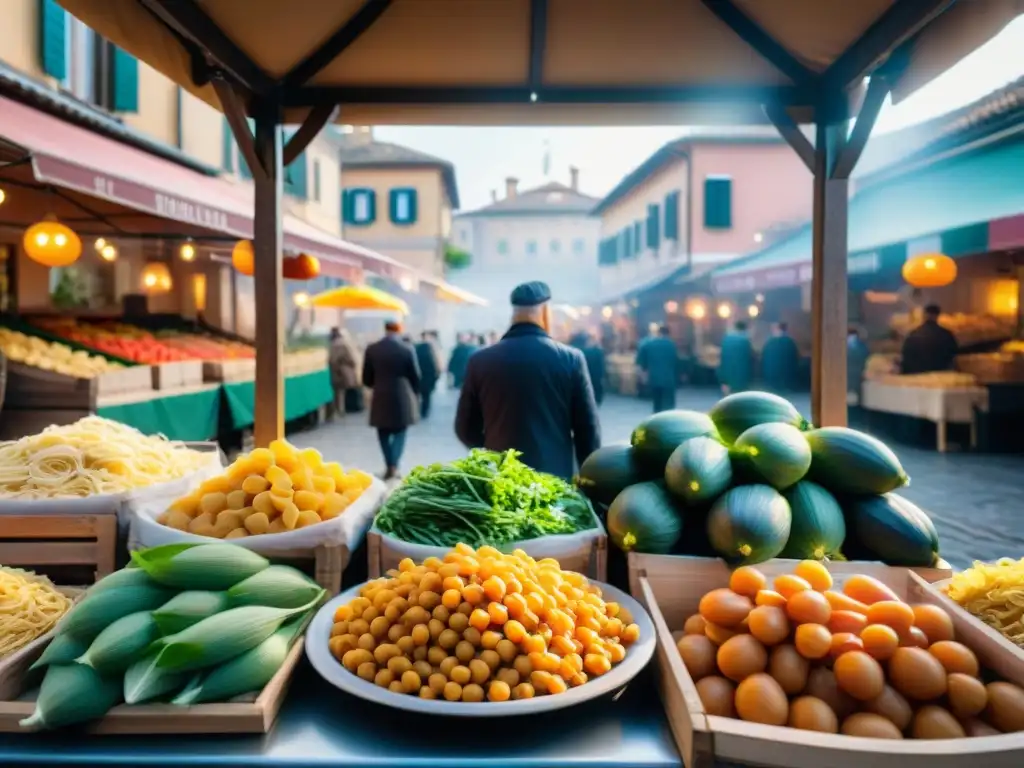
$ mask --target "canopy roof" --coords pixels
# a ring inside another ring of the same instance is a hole
[[[798,119],[810,119],[812,106],[827,104],[829,121],[844,118],[846,100],[836,98],[888,60],[894,98],[901,99],[994,36],[1024,8],[1024,0],[598,0],[138,0],[58,0],[67,10],[109,39],[217,108],[221,108],[210,78],[222,77],[236,87],[251,109],[259,101],[281,103],[286,122],[300,122],[311,108],[341,104],[338,121],[351,124],[625,124],[763,122],[762,105],[787,106]]]
[[[342,286],[312,296],[309,300],[310,305],[320,308],[330,308],[346,310],[370,310],[374,311],[383,310],[392,311],[405,315],[409,315],[409,308],[406,302],[395,296],[382,290],[369,286]]]

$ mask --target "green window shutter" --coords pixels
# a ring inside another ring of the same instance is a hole
[[[401,225],[411,225],[417,221],[417,191],[413,188],[395,188],[389,191],[389,218],[393,223]]]
[[[648,204],[647,229],[647,237],[646,241],[648,248],[657,249],[660,244],[660,206],[656,204]]]
[[[234,138],[229,124],[226,118],[222,118],[222,169],[228,172],[234,172]]]
[[[350,192],[348,189],[343,189],[341,197],[341,220],[343,224],[351,224],[351,215]]]
[[[636,244],[638,254],[643,251],[645,247],[643,237],[642,221],[636,221],[633,226],[634,230],[633,239]]]
[[[111,46],[112,50],[111,60],[112,96],[111,108],[113,112],[130,113],[137,113],[139,109],[139,83],[138,62],[136,58],[117,46]]]
[[[62,81],[66,79],[68,74],[67,69],[66,41],[67,29],[67,15],[63,8],[54,0],[39,0],[39,44],[40,64],[43,71],[48,75]]]
[[[666,240],[679,240],[679,191],[673,191],[668,194],[665,199],[665,212],[664,235]]]
[[[704,184],[704,222],[705,228],[720,229],[730,229],[732,224],[731,215],[731,179],[724,177],[707,177]]]
[[[307,161],[305,153],[301,153],[285,170],[285,174],[283,184],[284,191],[288,194],[301,199],[306,199],[308,195],[307,168]]]

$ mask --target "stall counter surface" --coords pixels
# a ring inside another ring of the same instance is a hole
[[[55,740],[51,734],[29,735],[0,734],[0,766],[191,766],[195,768],[226,766],[301,768],[337,767],[422,768],[499,765],[505,768],[547,768],[551,766],[657,768],[682,766],[652,677],[653,665],[636,678],[618,698],[594,701],[556,714],[512,718],[484,728],[466,719],[415,716],[362,701],[332,688],[305,663],[293,682],[276,725],[266,736],[92,736],[67,733]]]

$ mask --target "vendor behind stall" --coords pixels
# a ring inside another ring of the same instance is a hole
[[[723,394],[745,391],[750,388],[753,372],[753,351],[751,342],[747,334],[747,324],[743,321],[737,321],[733,330],[726,334],[721,344],[721,358],[718,370],[718,378]]]
[[[764,345],[761,357],[761,373],[764,385],[769,391],[784,394],[795,389],[799,368],[799,353],[796,343],[789,334],[787,323],[781,322],[774,325],[771,336]]]
[[[902,345],[901,373],[905,375],[952,370],[958,350],[958,343],[953,333],[938,323],[942,308],[932,303],[924,309],[924,322],[908,334]]]

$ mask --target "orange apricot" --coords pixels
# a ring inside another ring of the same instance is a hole
[[[867,625],[861,632],[860,637],[864,650],[875,659],[882,661],[889,659],[900,645],[900,638],[896,631],[890,626],[878,624]]]
[[[757,594],[755,598],[755,604],[758,606],[770,606],[784,608],[787,602],[786,598],[774,590],[761,589]]]
[[[930,643],[945,641],[955,640],[955,633],[952,620],[948,613],[938,606],[930,604],[916,604],[911,606],[914,614],[914,625],[924,632]]]
[[[871,624],[883,624],[891,627],[899,633],[909,632],[914,623],[914,611],[908,604],[898,601],[883,600],[870,604],[867,615],[867,621]]]
[[[788,600],[798,592],[811,589],[810,583],[798,576],[790,574],[784,574],[775,578],[773,584],[775,591],[780,594]]]
[[[729,588],[734,592],[748,597],[754,599],[759,591],[765,588],[767,584],[767,580],[763,573],[756,569],[750,566],[742,566],[733,571],[730,577]]]
[[[794,570],[794,575],[804,579],[811,585],[812,589],[822,592],[831,589],[833,582],[832,576],[825,565],[819,561],[811,560],[805,560],[798,563]]]
[[[786,614],[794,622],[799,624],[808,623],[827,625],[831,615],[832,609],[826,598],[819,592],[812,590],[803,590],[790,596],[786,608]]]
[[[862,640],[855,634],[848,632],[840,632],[832,635],[830,651],[830,657],[836,658],[850,651],[863,651],[864,649]]]
[[[831,634],[825,626],[818,624],[802,624],[796,628],[794,643],[797,650],[804,657],[810,659],[820,659],[828,655],[831,649],[832,638]]]
[[[866,615],[869,606],[841,592],[832,590],[828,590],[824,594],[834,611],[849,611]]]
[[[899,598],[893,590],[876,578],[862,574],[854,574],[847,579],[842,590],[845,595],[868,605],[883,601],[899,601]]]
[[[868,625],[867,617],[863,614],[852,611],[842,610],[833,610],[830,617],[827,626],[832,633],[847,632],[859,635],[864,628]]]

